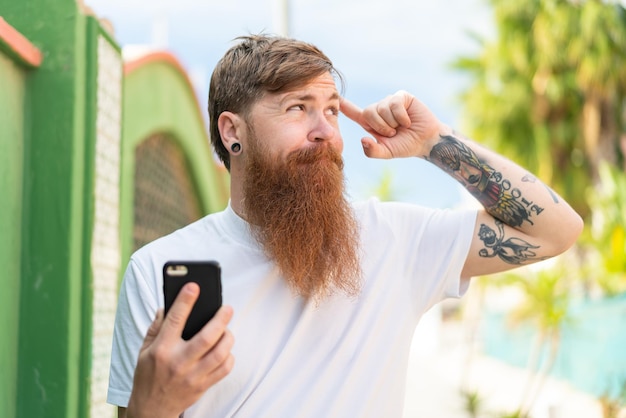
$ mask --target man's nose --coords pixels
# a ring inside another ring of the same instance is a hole
[[[331,140],[335,138],[337,134],[337,128],[335,124],[328,120],[328,116],[321,112],[313,117],[311,129],[308,137],[309,141],[315,142],[326,141]]]

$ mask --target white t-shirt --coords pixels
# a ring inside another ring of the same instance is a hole
[[[434,210],[402,203],[383,203],[372,199],[354,207],[361,224],[363,281],[360,296],[351,298],[339,293],[317,303],[294,295],[250,234],[247,224],[228,207],[225,211],[210,215],[180,230],[147,245],[132,256],[121,288],[115,326],[108,397],[108,403],[126,407],[131,392],[136,359],[145,334],[159,307],[163,307],[162,280],[163,263],[172,260],[217,260],[222,267],[223,302],[233,307],[234,316],[229,327],[235,338],[233,353],[236,362],[230,374],[211,388],[184,414],[185,418],[204,417],[326,417],[398,417],[402,416],[408,355],[415,327],[422,314],[445,297],[459,297],[466,291],[467,281],[461,281],[460,274],[470,246],[476,215],[475,211]]]

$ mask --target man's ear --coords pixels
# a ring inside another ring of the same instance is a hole
[[[237,143],[241,143],[245,135],[245,124],[243,118],[237,114],[227,111],[223,111],[218,118],[218,127],[221,137],[222,142],[225,148],[230,151],[232,144]]]

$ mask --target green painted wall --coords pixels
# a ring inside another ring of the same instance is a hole
[[[0,183],[0,194],[2,201],[0,209],[0,265],[3,269],[2,286],[0,293],[0,328],[2,335],[0,342],[0,417],[15,417],[15,407],[17,374],[18,338],[20,282],[22,188],[23,162],[23,151],[25,131],[26,97],[26,70],[2,52],[0,47],[0,110]]]
[[[177,140],[188,160],[189,169],[194,180],[203,211],[208,214],[222,209],[227,205],[228,197],[224,192],[226,172],[216,167],[205,127],[196,97],[184,74],[171,62],[164,60],[160,61],[156,60],[137,68],[125,77],[123,105],[121,211],[122,251],[122,260],[128,260],[132,247],[134,161],[135,148],[144,140],[154,133],[166,133]]]
[[[0,192],[4,196],[0,219],[0,259],[5,267],[4,284],[0,297],[0,318],[3,334],[0,344],[0,417],[48,417],[69,418],[90,416],[90,397],[93,300],[99,296],[92,292],[93,279],[90,259],[94,217],[94,169],[98,57],[97,38],[104,34],[95,18],[82,15],[75,0],[30,0],[2,3],[2,17],[35,45],[45,56],[42,65],[34,70],[23,70],[0,48]],[[134,70],[124,79],[121,178],[120,193],[122,261],[127,259],[132,240],[134,148],[153,133],[166,133],[175,139],[184,151],[204,212],[209,213],[223,208],[227,203],[226,173],[216,168],[197,101],[184,73],[176,64],[153,62]]]
[[[4,2],[2,12],[5,19],[42,51],[44,58],[42,65],[29,80],[31,123],[27,121],[30,131],[24,146],[23,226],[18,349],[17,417],[80,417],[79,405],[85,384],[81,347],[83,320],[81,316],[85,251],[83,239],[85,150],[84,146],[86,71],[85,56],[86,42],[86,18],[78,12],[75,0],[26,1]]]

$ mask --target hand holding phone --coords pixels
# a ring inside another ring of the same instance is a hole
[[[165,263],[163,269],[163,287],[165,303],[165,315],[169,311],[177,295],[185,284],[192,281],[198,284],[200,288],[200,294],[188,318],[182,334],[182,339],[189,340],[212,318],[222,305],[221,273],[221,269],[218,263],[214,261],[191,262],[187,261],[172,261]]]
[[[184,325],[182,319],[188,318],[199,296],[200,290],[199,286],[184,286],[171,306],[170,313],[166,318],[163,310],[158,310],[155,319],[147,331],[138,358],[133,380],[133,387],[127,409],[119,408],[122,416],[179,416],[212,386],[229,374],[234,364],[234,358],[231,352],[235,340],[227,327],[234,313],[230,306],[221,307],[209,324],[200,331],[204,338],[197,338],[190,342],[184,341],[181,337]],[[175,394],[175,396],[163,396],[163,393]]]

